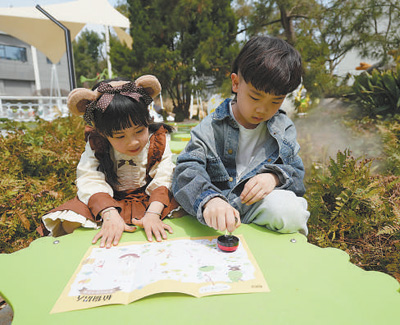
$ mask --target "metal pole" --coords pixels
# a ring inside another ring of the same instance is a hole
[[[31,45],[32,60],[34,69],[35,82],[36,92],[37,90],[37,95],[41,96],[41,89],[40,76],[38,62],[37,56],[37,52],[35,47]]]
[[[106,49],[107,66],[108,74],[108,78],[111,79],[112,77],[112,68],[110,58],[110,37],[109,26],[106,25],[105,28]]]
[[[70,90],[76,88],[76,83],[74,65],[73,55],[72,48],[70,33],[69,29],[44,10],[44,9],[39,6],[41,5],[36,5],[36,9],[40,11],[47,17],[57,25],[64,30],[66,44],[66,48],[68,65],[69,78]]]

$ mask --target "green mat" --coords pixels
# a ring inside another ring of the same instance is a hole
[[[170,148],[172,153],[177,154],[178,154],[186,147],[187,143],[186,141],[172,141],[171,139],[170,144]]]
[[[171,140],[176,141],[186,141],[186,142],[190,140],[191,136],[189,132],[175,132],[177,133],[172,133],[171,138]]]
[[[320,325],[339,324],[399,324],[400,316],[400,303],[399,284],[394,278],[379,272],[367,272],[350,263],[348,255],[337,249],[322,249],[307,243],[306,238],[299,234],[278,234],[255,225],[242,225],[236,232],[242,234],[262,271],[271,291],[267,293],[259,293],[211,296],[199,298],[177,293],[163,293],[150,296],[127,305],[114,305],[54,314],[49,313],[90,245],[91,240],[97,231],[83,229],[79,229],[72,234],[56,239],[49,237],[38,239],[28,248],[9,255],[5,254],[0,255],[0,295],[4,297],[14,309],[14,318],[13,325],[24,324],[141,324],[272,324],[316,324]],[[216,231],[200,224],[189,215],[179,219],[166,220],[175,230],[169,238],[209,236],[220,235]],[[122,242],[145,240],[145,233],[141,230],[134,233],[123,233]]]

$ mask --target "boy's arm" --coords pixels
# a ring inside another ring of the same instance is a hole
[[[294,124],[290,121],[284,132],[284,138],[286,143],[285,150],[281,150],[281,161],[277,164],[272,164],[266,163],[257,173],[273,173],[278,177],[280,184],[277,188],[293,191],[298,196],[303,196],[305,192],[305,189],[303,181],[305,172],[304,171],[304,166],[302,160],[298,154],[301,146],[298,143],[296,138],[297,136],[296,130]]]
[[[196,217],[201,223],[206,224],[203,215],[203,209],[205,204],[213,198],[218,197],[227,201],[218,188],[212,184],[210,176],[207,172],[207,145],[200,134],[206,130],[197,132],[196,128],[191,131],[191,139],[182,153],[178,156],[172,184],[172,191],[175,198],[184,209],[190,214]]]
[[[233,232],[241,224],[239,211],[234,208],[227,202],[218,197],[214,197],[205,204],[203,214],[205,222],[208,226],[213,228],[216,230]]]

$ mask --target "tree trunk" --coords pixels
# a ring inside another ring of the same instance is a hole
[[[283,4],[278,4],[279,7],[281,15],[281,23],[283,28],[285,32],[286,39],[289,44],[294,45],[296,41],[296,38],[292,22],[287,10]]]

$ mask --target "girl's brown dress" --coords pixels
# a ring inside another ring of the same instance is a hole
[[[91,196],[87,205],[81,201],[77,196],[71,200],[52,210],[48,214],[59,211],[72,211],[98,224],[102,221],[99,213],[104,209],[109,207],[113,207],[117,208],[121,216],[127,224],[131,224],[132,218],[141,219],[151,202],[156,201],[160,202],[164,204],[164,209],[162,212],[162,219],[173,211],[178,208],[178,204],[167,187],[161,186],[151,192],[150,196],[145,192],[146,188],[152,180],[149,172],[155,165],[161,161],[166,145],[167,137],[166,138],[167,130],[161,126],[150,138],[146,174],[146,184],[138,189],[125,191],[114,191],[113,197],[106,193],[97,193]],[[92,149],[96,152],[103,150],[103,144],[102,137],[93,129],[88,126],[84,135],[89,142]],[[37,230],[42,235],[48,235],[49,231],[43,223]]]

